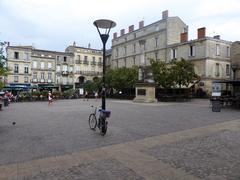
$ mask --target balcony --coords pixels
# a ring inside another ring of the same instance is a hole
[[[85,60],[84,59],[83,64],[88,65],[89,63],[90,62]]]
[[[90,63],[92,64],[90,65],[96,65],[98,63],[94,61]]]
[[[62,71],[62,75],[68,75],[69,73],[69,71]]]
[[[97,66],[102,66],[104,64],[101,62],[96,63],[99,65]]]
[[[75,60],[75,64],[81,64],[84,63],[80,60]]]

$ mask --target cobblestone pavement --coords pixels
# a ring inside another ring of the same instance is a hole
[[[208,101],[195,101],[188,103],[172,103],[138,104],[127,101],[111,101],[107,103],[113,112],[109,125],[109,130],[104,138],[96,132],[90,131],[86,120],[89,113],[90,104],[96,105],[100,102],[91,101],[81,102],[73,99],[72,101],[59,101],[49,107],[42,103],[33,103],[11,104],[9,108],[0,113],[0,180],[5,179],[15,180],[28,179],[132,179],[195,180],[199,179],[218,180],[225,179],[240,180],[240,144],[238,140],[240,136],[240,111],[224,109],[219,113],[212,113]],[[16,125],[12,126],[11,121],[16,121]]]

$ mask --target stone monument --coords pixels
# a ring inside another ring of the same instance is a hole
[[[136,83],[135,92],[136,96],[133,101],[134,102],[139,102],[152,103],[157,102],[156,98],[155,97],[155,84],[153,80],[152,73],[146,65],[145,50],[145,46],[146,40],[140,40],[139,42],[141,49],[141,60],[140,64],[139,69],[138,83]]]

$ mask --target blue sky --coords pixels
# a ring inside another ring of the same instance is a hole
[[[240,0],[183,0],[179,1],[175,0],[123,0],[119,1],[113,0],[43,0],[0,0],[0,22],[1,26],[0,33],[0,40],[4,41],[8,41],[13,45],[34,45],[36,48],[49,50],[64,51],[66,47],[76,41],[78,46],[87,47],[90,42],[92,48],[101,48],[102,44],[96,29],[93,25],[94,20],[99,19],[110,19],[116,22],[117,26],[111,31],[111,36],[115,31],[119,34],[121,29],[127,29],[129,25],[135,25],[135,30],[138,26],[138,22],[144,20],[145,26],[161,19],[162,11],[169,10],[169,16],[179,16],[189,27],[189,39],[196,39],[197,33],[197,28],[202,27],[206,27],[206,32],[207,36],[221,35],[221,39],[232,41],[240,40]],[[111,45],[111,38],[107,43],[108,49]]]

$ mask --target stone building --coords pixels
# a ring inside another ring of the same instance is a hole
[[[150,59],[156,59],[162,61],[169,62],[173,60],[179,60],[182,58],[193,62],[196,73],[201,77],[201,81],[199,84],[200,88],[209,93],[211,92],[212,81],[218,79],[230,79],[230,50],[231,42],[220,39],[220,36],[210,37],[206,37],[206,28],[198,28],[197,39],[193,40],[188,40],[188,26],[178,17],[168,17],[168,11],[164,11],[162,14],[162,19],[145,27],[143,21],[139,22],[139,28],[135,30],[133,25],[129,26],[127,34],[123,28],[118,37],[116,32],[113,35],[112,46],[111,67],[114,68],[122,67],[143,66],[149,65]]]
[[[201,77],[201,80],[197,87],[204,90],[208,93],[210,93],[212,89],[212,82],[215,80],[225,80],[230,78],[231,71],[230,66],[230,52],[231,42],[220,39],[220,36],[206,37],[206,28],[199,28],[197,32],[197,39],[193,40],[188,40],[188,33],[186,32],[181,34],[181,39],[180,43],[173,44],[168,46],[167,51],[168,56],[167,59],[168,62],[175,59],[179,60],[179,59],[183,58],[192,62],[194,66],[195,72],[197,74]]]
[[[231,58],[230,58],[231,60],[231,67],[233,71],[233,75],[232,79],[236,80],[240,80],[240,41],[236,41],[235,43],[234,41],[231,47],[231,54],[230,52]]]
[[[74,55],[74,86],[77,88],[79,88],[84,82],[88,80],[92,80],[97,77],[101,77],[102,75],[102,64],[103,66],[102,57],[102,51],[97,49],[85,48],[76,46],[75,43],[71,46],[69,46],[66,48],[66,52],[75,54]]]
[[[135,30],[133,25],[129,26],[127,34],[124,29],[122,29],[118,38],[117,33],[114,33],[112,43],[112,67],[115,68],[126,66],[124,67],[131,67],[134,65],[140,66],[141,65],[149,65],[149,61],[148,58],[153,58],[157,59],[166,60],[167,58],[167,49],[168,45],[173,44],[180,42],[180,34],[188,31],[188,26],[178,17],[168,17],[168,11],[164,11],[162,14],[162,18],[161,20],[146,26],[144,26],[144,21],[139,22],[139,28]]]
[[[8,85],[17,86],[28,87],[35,84],[44,87],[44,86],[51,87],[49,86],[59,87],[59,90],[65,90],[74,88],[78,88],[87,80],[93,80],[94,77],[100,77],[102,74],[102,51],[100,50],[88,48],[78,47],[75,44],[66,48],[65,52],[61,52],[44,50],[36,49],[31,46],[8,46],[6,50],[7,50],[7,59],[8,57],[7,65],[10,69],[10,72],[7,78]]]

